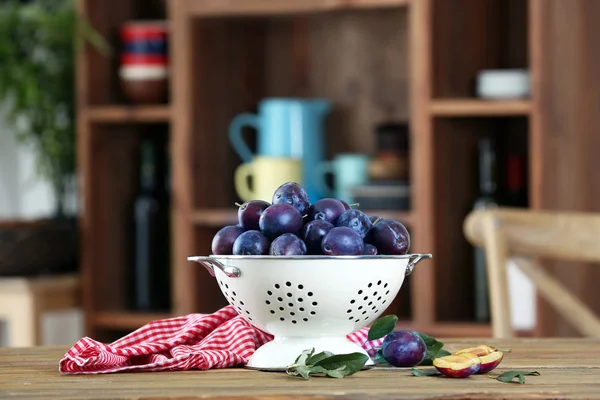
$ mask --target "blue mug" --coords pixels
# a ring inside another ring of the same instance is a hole
[[[260,101],[257,114],[247,113],[240,114],[233,118],[229,127],[229,139],[234,149],[246,164],[251,162],[254,156],[277,157],[287,157],[303,161],[303,182],[299,182],[307,191],[310,201],[313,202],[325,196],[319,183],[318,165],[325,158],[325,120],[332,106],[330,101],[323,99],[271,98]],[[255,155],[243,138],[241,130],[245,127],[254,128],[257,132],[257,151]]]

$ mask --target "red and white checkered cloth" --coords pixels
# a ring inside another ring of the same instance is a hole
[[[59,362],[59,372],[66,374],[92,374],[131,371],[172,371],[179,370],[221,368],[245,365],[256,349],[272,339],[271,335],[259,330],[247,322],[229,305],[212,314],[194,314],[151,322],[111,344],[104,344],[87,337],[80,339],[65,355]],[[381,345],[381,339],[367,342],[368,327],[347,335],[348,339],[362,346],[373,357],[376,352],[376,347]]]

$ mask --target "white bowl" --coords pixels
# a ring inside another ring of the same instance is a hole
[[[477,95],[482,98],[491,99],[510,99],[525,98],[529,96],[530,92],[530,79],[529,72],[524,69],[509,69],[505,70],[484,70],[479,73],[477,79]]]
[[[346,335],[370,324],[386,310],[399,292],[405,277],[411,273],[416,263],[425,258],[431,258],[431,254],[409,254],[398,256],[209,256],[188,257],[188,260],[203,264],[215,277],[225,298],[246,320],[257,328],[273,335],[274,340],[260,347],[251,358],[247,367],[264,370],[285,370],[303,350],[313,348],[318,352],[327,350],[337,354],[360,352],[367,354],[362,347],[347,340]],[[366,365],[374,365],[370,359]]]

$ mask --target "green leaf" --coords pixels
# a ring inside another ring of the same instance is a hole
[[[310,379],[310,369],[309,367],[304,365],[301,365],[296,368],[297,373],[303,377],[305,379]]]
[[[507,371],[494,378],[501,382],[508,383],[512,383],[525,384],[525,376],[529,375],[530,376],[538,376],[541,374],[536,371],[526,371],[510,370],[512,371]],[[519,380],[517,382],[513,382],[515,378]]]
[[[315,350],[314,348],[310,348],[312,349],[307,349],[302,352],[296,359],[294,363],[295,364],[306,364],[306,360],[313,355],[313,354]]]
[[[374,322],[369,330],[368,335],[368,341],[378,339],[385,336],[394,330],[396,324],[398,320],[398,317],[394,315],[388,315],[378,319]]]
[[[345,375],[351,375],[355,373],[361,369],[369,359],[368,355],[359,352],[344,354],[335,355],[325,358],[313,365],[315,366],[319,366],[324,368],[328,370],[336,370],[341,367],[345,367],[345,369],[349,372]]]
[[[428,348],[431,346],[435,345],[437,343],[442,343],[440,342],[439,342],[433,337],[423,333],[419,332],[416,333],[424,340],[424,341]]]
[[[445,356],[452,354],[451,353],[443,349],[444,343],[439,341],[433,337],[423,333],[417,332],[417,333],[424,341],[427,347],[426,355],[423,361],[418,365],[425,366],[433,365],[433,359]]]
[[[416,368],[412,367],[411,370],[412,375],[420,377],[425,376],[430,376],[441,375],[441,373],[436,369],[435,368],[431,369],[424,369]]]
[[[305,364],[310,365],[314,365],[318,363],[320,361],[326,358],[334,355],[334,354],[328,351],[325,351],[321,352],[311,356],[307,359],[306,358]]]
[[[303,351],[296,359],[294,364],[290,365],[286,368],[286,374],[293,376],[301,376],[305,379],[310,379],[311,375],[320,374],[336,378],[341,378],[355,373],[361,369],[370,358],[366,355],[358,352],[354,353],[335,355],[327,350],[314,355],[314,348]]]
[[[374,362],[377,364],[389,364],[382,355],[381,350],[378,350],[374,358]]]
[[[336,378],[342,378],[348,375],[348,374],[345,373],[344,370],[334,370],[330,371],[327,371],[326,374],[331,377]]]
[[[442,349],[437,353],[436,358],[438,358],[451,355],[451,353],[443,349]]]

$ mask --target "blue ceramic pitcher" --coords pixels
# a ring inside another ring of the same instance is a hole
[[[231,144],[244,162],[251,162],[254,155],[242,136],[242,128],[246,126],[254,128],[257,132],[257,156],[287,157],[302,160],[303,164],[303,182],[299,182],[307,191],[310,201],[313,202],[325,196],[319,184],[318,164],[325,158],[325,120],[331,108],[331,102],[325,99],[269,98],[259,102],[258,114],[245,113],[237,115],[231,122],[229,128],[229,136]]]

